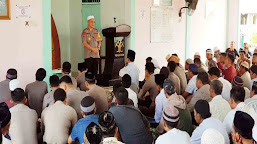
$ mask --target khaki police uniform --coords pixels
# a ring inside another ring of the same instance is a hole
[[[82,40],[83,44],[85,42],[90,45],[90,46],[94,48],[98,48],[99,43],[103,40],[102,39],[98,30],[97,29],[93,29],[92,31],[88,28],[87,28],[83,30],[82,35]],[[99,52],[96,54],[92,53],[94,52],[86,48],[84,48],[84,55],[85,63],[90,71],[95,74],[97,74],[98,68],[98,60],[100,57]]]

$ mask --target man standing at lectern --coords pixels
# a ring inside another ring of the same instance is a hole
[[[88,16],[87,18],[88,28],[84,29],[82,33],[82,40],[84,47],[84,55],[85,63],[88,67],[88,70],[92,72],[95,76],[97,74],[98,70],[98,64],[99,66],[98,59],[100,58],[100,54],[99,53],[101,45],[102,39],[98,30],[94,28],[95,26],[95,21],[94,16]]]

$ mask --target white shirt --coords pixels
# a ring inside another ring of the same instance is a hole
[[[134,104],[135,107],[138,107],[138,99],[137,95],[132,89],[128,88],[125,89],[128,91],[128,98],[132,100]]]
[[[103,140],[103,144],[125,144],[123,143],[119,141],[118,141],[116,137],[107,137],[109,138],[104,138]]]
[[[158,137],[157,141],[156,139],[156,144],[190,144],[190,137],[188,133],[177,129],[175,128],[172,129],[164,134]]]
[[[154,119],[155,117],[155,122],[159,123],[161,119],[162,115],[162,112],[164,108],[165,107],[168,100],[165,95],[164,90],[163,88],[161,91],[157,96],[155,100],[155,114]]]
[[[35,110],[30,109],[29,107],[23,104],[19,104],[17,105],[16,105],[10,109],[11,115],[11,123],[9,131],[10,136],[13,144],[37,144],[37,124],[38,116]]]
[[[248,103],[250,103],[252,101],[257,101],[257,95],[255,95],[251,98],[249,98],[245,100],[245,104],[248,105]]]
[[[228,102],[229,102],[230,96],[230,92],[232,88],[232,87],[231,83],[222,77],[218,78],[218,79],[223,85],[222,94],[221,94],[224,99]]]
[[[210,107],[210,111],[212,115],[211,117],[215,118],[223,122],[224,119],[228,113],[231,109],[231,108],[228,102],[223,98],[222,97],[221,95],[218,95],[214,97],[211,102],[209,102]]]
[[[232,126],[234,118],[236,111],[242,111],[249,114],[256,122],[257,120],[257,114],[252,107],[248,106],[243,102],[242,102],[238,104],[236,108],[230,111],[225,118],[223,122],[223,124],[225,127],[228,134],[231,134],[232,132]]]
[[[67,143],[68,138],[69,134],[69,130],[74,126],[77,121],[77,114],[75,110],[71,107],[67,105],[60,101],[57,101],[55,104],[48,107],[42,112],[42,117],[41,115],[42,123],[43,127],[45,127],[45,132],[43,138],[44,141],[48,143],[56,144]]]
[[[197,90],[196,83],[197,79],[197,75],[195,75],[190,79],[185,91],[193,95],[194,95]]]
[[[204,119],[202,123],[195,129],[191,137],[191,144],[201,144],[201,139],[202,135],[206,129],[212,128],[220,132],[223,136],[225,140],[225,144],[230,144],[230,141],[227,133],[226,132],[225,128],[224,127],[220,121],[214,118],[206,118],[208,119]]]
[[[250,90],[246,87],[244,87],[245,93],[245,100],[249,98],[250,98]]]
[[[250,90],[252,90],[253,82],[256,81],[257,81],[257,78],[253,79],[252,79],[250,83]]]
[[[138,88],[139,86],[139,74],[140,72],[138,68],[135,64],[134,62],[130,62],[126,67],[124,67],[128,72],[129,76],[130,75],[132,83],[136,84]]]
[[[243,81],[243,87],[248,87],[246,88],[251,89],[250,84],[251,79],[250,74],[248,71],[244,73],[241,77]]]

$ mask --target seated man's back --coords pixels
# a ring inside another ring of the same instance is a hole
[[[37,121],[38,117],[36,111],[29,108],[26,105],[20,104],[11,108],[10,111],[12,115],[11,122],[10,130],[9,133],[12,140],[11,140],[13,144],[25,143],[28,144],[36,144],[37,142]]]
[[[36,110],[36,111],[39,117],[41,115],[43,102],[44,97],[47,92],[47,86],[46,82],[42,81],[36,81],[27,85],[25,90],[25,94],[28,98],[29,105],[32,109]]]
[[[50,105],[52,106],[46,108],[42,113],[41,120],[42,118],[42,127],[44,132],[43,141],[47,143],[67,143],[69,134],[69,132],[75,124],[77,121],[77,115],[75,110],[71,107],[66,105],[67,99],[66,93],[62,88],[61,90],[60,88],[55,91],[54,96],[54,105]]]
[[[151,144],[152,142],[152,137],[150,132],[148,129],[148,124],[149,124],[146,118],[141,114],[139,110],[132,106],[118,105],[120,106],[115,106],[113,107],[109,110],[114,116],[122,138],[123,142],[127,144]]]
[[[42,122],[45,128],[44,141],[48,143],[67,143],[68,138],[69,134],[69,130],[74,126],[77,121],[77,115],[75,110],[71,107],[66,105],[59,101],[58,100],[55,104],[45,109],[42,113]]]
[[[108,103],[106,93],[104,89],[96,85],[94,85],[89,89],[90,90],[86,92],[87,94],[85,95],[88,95],[94,98],[95,99],[96,107],[96,114],[100,114],[105,111],[108,111]]]
[[[78,119],[82,118],[81,112],[80,105],[81,100],[86,96],[86,93],[82,91],[80,91],[74,88],[72,88],[68,91],[67,96],[67,105],[71,106],[74,110],[75,109],[76,112],[78,116]]]

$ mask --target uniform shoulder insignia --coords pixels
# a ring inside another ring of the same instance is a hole
[[[94,32],[98,32],[98,30],[94,28],[94,30],[93,28]]]

